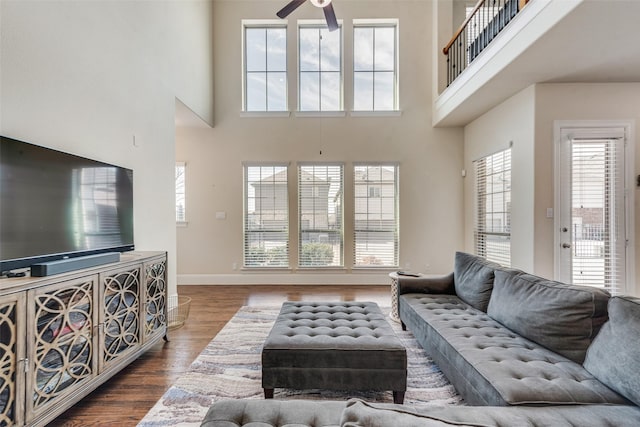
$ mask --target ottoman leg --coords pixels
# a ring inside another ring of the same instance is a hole
[[[265,399],[272,399],[274,395],[274,389],[272,388],[266,388],[265,387],[264,392]]]
[[[394,403],[397,404],[403,404],[405,393],[405,391],[393,391],[393,395]]]

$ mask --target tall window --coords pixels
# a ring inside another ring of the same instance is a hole
[[[288,200],[287,181],[288,169],[287,165],[244,165],[244,267],[287,267],[289,258],[288,241]]]
[[[186,170],[184,162],[176,162],[175,169],[175,182],[176,204],[176,222],[186,222],[186,210],[185,195],[186,191],[185,182],[185,174]]]
[[[397,94],[397,51],[396,32],[397,24],[383,23],[379,24],[354,24],[354,37],[353,52],[354,64],[353,71],[354,107],[354,111],[389,111],[398,109]]]
[[[370,165],[354,165],[354,183],[355,211],[354,226],[355,233],[354,240],[355,254],[354,258],[356,266],[377,267],[398,267],[399,229],[398,200],[398,166],[394,164],[382,164]]]
[[[330,32],[325,25],[300,25],[299,30],[299,111],[342,111],[342,60],[341,39],[342,29]]]
[[[299,266],[305,267],[343,266],[343,223],[342,219],[343,193],[343,165],[301,164],[298,171],[299,225],[300,229],[299,238]]]
[[[511,247],[510,243],[511,187],[511,148],[497,153],[480,159],[474,162],[475,166],[477,191],[477,205],[475,234],[476,254],[490,260],[510,267],[511,259],[510,251]]]
[[[248,21],[244,21],[244,110],[248,112],[287,111],[287,93],[286,26],[254,26]]]

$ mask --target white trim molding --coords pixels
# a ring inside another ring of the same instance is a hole
[[[178,274],[177,279],[178,285],[390,285],[388,273],[392,270],[386,271],[387,270],[372,274],[354,274],[334,273],[312,274],[289,274],[285,273],[265,274]]]

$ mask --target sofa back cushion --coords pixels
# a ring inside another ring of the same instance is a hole
[[[564,356],[578,363],[583,362],[589,345],[607,319],[607,305],[610,293],[597,288],[571,285],[544,279],[530,274],[521,274],[498,270],[495,274],[494,286],[487,313],[491,317],[522,336]]]
[[[600,381],[636,404],[640,406],[640,298],[628,297],[612,297],[609,303],[609,321],[605,323],[589,348],[584,364],[585,368]]]
[[[490,298],[494,280],[494,270],[501,266],[478,256],[456,251],[454,266],[454,283],[456,295],[466,303],[479,310],[486,312]]]

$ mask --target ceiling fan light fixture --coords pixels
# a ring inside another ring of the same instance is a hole
[[[314,6],[319,8],[323,8],[327,6],[331,3],[332,0],[310,0],[310,1],[313,5]]]

